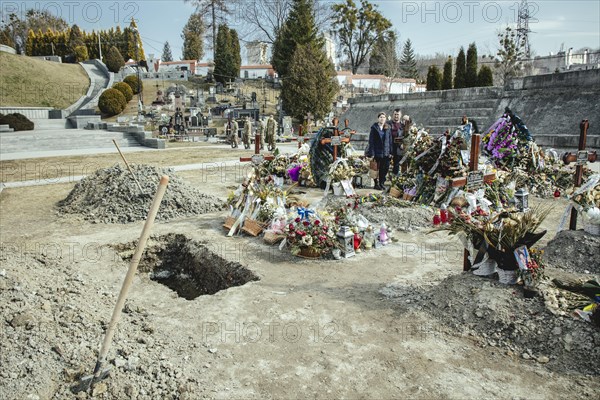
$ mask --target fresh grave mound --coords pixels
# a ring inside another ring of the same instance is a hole
[[[508,354],[546,364],[551,370],[589,375],[600,375],[600,365],[597,361],[600,357],[600,329],[592,324],[575,318],[570,312],[561,312],[546,303],[554,301],[548,299],[556,297],[557,289],[547,285],[540,288],[542,295],[531,299],[523,298],[522,287],[502,285],[495,281],[479,277],[469,273],[448,276],[438,284],[430,287],[416,288],[402,285],[396,286],[390,285],[380,291],[388,297],[394,297],[417,311],[424,311],[432,315],[444,325],[460,335],[472,338],[483,345],[503,349]]]
[[[326,202],[322,206],[329,210],[335,210],[340,208],[351,209],[356,213],[364,216],[372,226],[378,228],[382,223],[386,223],[386,227],[405,232],[409,232],[415,229],[430,227],[433,216],[433,212],[430,208],[410,202],[383,195],[381,196],[369,195],[361,201],[356,199],[334,196],[327,196],[322,201]]]
[[[210,244],[194,241],[181,234],[170,234],[161,236],[154,236],[150,238],[138,267],[140,272],[149,272],[151,279],[165,285],[182,297],[188,300],[192,300],[202,295],[213,294],[230,287],[241,286],[251,281],[260,280],[255,274],[237,262],[225,260],[216,252],[217,248],[211,249]],[[137,241],[114,246],[123,260],[130,261],[136,249]]]
[[[208,213],[224,209],[224,203],[215,196],[207,195],[190,186],[174,174],[173,169],[163,169],[145,165],[132,165],[132,169],[142,189],[141,193],[132,175],[127,169],[119,165],[98,170],[93,174],[84,178],[78,182],[66,198],[58,203],[59,211],[66,214],[82,214],[84,219],[96,223],[125,223],[143,220],[147,217],[148,212],[162,175],[169,175],[169,183],[157,215],[158,220],[168,220],[173,218]]]
[[[554,267],[573,272],[583,273],[600,274],[600,236],[594,236],[582,230],[564,230],[557,233],[555,237],[547,244],[544,255],[547,263]]]

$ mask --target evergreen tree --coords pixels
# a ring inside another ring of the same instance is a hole
[[[466,59],[464,49],[461,45],[461,47],[457,59],[456,63],[456,67],[454,81],[454,88],[457,89],[466,87],[465,79],[466,77]]]
[[[448,59],[444,65],[442,84],[442,90],[446,90],[454,88],[453,87],[452,72],[453,66],[453,62],[451,57],[448,57]]]
[[[466,87],[474,87],[478,86],[478,71],[477,59],[478,57],[477,52],[477,48],[475,43],[471,43],[468,48],[467,52],[466,61],[466,76],[465,81]]]
[[[335,70],[322,47],[317,47],[313,44],[299,45],[293,55],[289,64],[289,77],[284,80],[281,93],[284,108],[287,113],[300,120],[309,112],[319,118],[324,118],[330,110],[339,88],[338,84],[335,78]]]
[[[412,44],[410,39],[407,39],[404,45],[401,59],[400,60],[400,67],[403,77],[408,78],[418,79],[418,73],[417,64],[414,52],[412,48]]]
[[[109,71],[116,73],[118,73],[125,64],[125,60],[123,58],[121,54],[116,46],[112,46],[109,50],[105,58],[105,63]]]
[[[324,47],[324,39],[318,33],[314,17],[313,3],[309,0],[293,0],[293,5],[283,26],[277,33],[272,52],[272,64],[280,77],[288,77],[288,66],[297,46],[300,45],[312,44],[318,48]]]
[[[239,75],[241,64],[241,59],[239,39],[236,31],[228,28],[226,25],[220,25],[217,34],[215,57],[214,75],[216,80],[222,83],[226,83],[231,80],[235,80]]]
[[[25,44],[25,54],[29,56],[33,56],[38,54],[35,54],[36,36],[33,30],[30,29],[28,32]]]
[[[173,61],[170,45],[169,44],[167,40],[164,44],[163,49],[161,60],[165,62]]]
[[[493,86],[493,73],[491,68],[485,65],[483,65],[480,69],[480,70],[478,74],[478,86],[484,87],[485,86]]]
[[[396,51],[396,36],[394,32],[389,31],[388,34],[382,34],[377,40],[373,46],[369,61],[369,74],[380,74],[389,77],[394,77],[398,76],[399,62]]]
[[[73,54],[75,53],[75,49],[76,47],[85,45],[84,40],[83,41],[84,36],[78,25],[74,24],[70,29],[69,31],[68,48],[70,53]]]
[[[184,27],[181,36],[183,40],[183,59],[190,60],[200,60],[204,54],[204,45],[203,41],[205,29],[201,14],[197,13],[193,13]]]
[[[129,27],[125,29],[123,35],[126,40],[125,46],[126,50],[125,56],[127,59],[131,59],[137,61],[145,60],[146,59],[140,34],[137,25],[132,17]]]
[[[440,90],[442,89],[442,75],[439,69],[435,65],[431,65],[428,70],[426,85],[427,91]]]

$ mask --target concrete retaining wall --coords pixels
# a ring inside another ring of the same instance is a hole
[[[600,150],[600,70],[595,69],[527,77],[511,81],[506,87],[473,88],[395,95],[385,95],[353,98],[349,100],[350,108],[340,119],[349,119],[350,127],[360,132],[367,132],[372,124],[376,122],[378,112],[383,111],[389,114],[396,108],[401,108],[403,114],[408,114],[417,125],[427,125],[442,109],[453,108],[476,108],[478,104],[485,104],[481,107],[492,107],[493,111],[490,116],[490,122],[501,116],[507,106],[523,119],[539,145],[546,147],[553,147],[573,149],[578,146],[579,124],[582,119],[588,119],[590,124],[587,143],[589,148]],[[489,127],[489,122],[479,125],[480,132]],[[434,130],[434,134],[442,133]]]

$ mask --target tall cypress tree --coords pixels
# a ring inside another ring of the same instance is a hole
[[[441,90],[442,88],[442,75],[437,66],[431,65],[428,70],[426,85],[426,91]]]
[[[465,79],[466,77],[466,59],[464,49],[461,45],[461,47],[457,59],[456,63],[456,67],[454,81],[454,88],[457,89],[466,87]]]
[[[241,60],[241,51],[239,39],[236,29],[230,29],[229,34],[229,44],[231,55],[230,75],[230,79],[234,80],[240,76]]]
[[[324,47],[324,38],[318,35],[318,31],[315,22],[313,6],[311,0],[293,0],[293,5],[284,24],[277,34],[273,45],[272,56],[272,64],[280,77],[288,77],[288,66],[295,50],[298,45],[314,44],[319,48]]]
[[[453,87],[452,72],[453,66],[453,62],[451,57],[448,57],[448,59],[444,65],[442,84],[442,90],[446,90],[454,88]]]
[[[229,28],[226,25],[222,24],[218,28],[215,52],[214,69],[213,73],[216,81],[223,83],[225,83],[239,75],[239,67],[237,68],[238,72],[236,75],[235,70],[236,57],[234,54],[234,45],[232,39],[232,34]],[[238,47],[239,45],[239,39],[238,41]],[[237,33],[235,35],[237,38]]]
[[[471,43],[468,48],[467,52],[466,61],[466,72],[465,81],[466,87],[474,87],[478,86],[478,79],[477,52],[477,48],[475,43]]]
[[[484,87],[487,86],[493,86],[493,73],[491,68],[485,65],[483,65],[480,70],[478,74],[478,86]]]

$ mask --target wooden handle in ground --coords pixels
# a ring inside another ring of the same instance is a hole
[[[131,168],[120,149],[120,148],[114,138],[112,140],[118,151],[121,157],[132,176],[138,187],[140,191],[140,193],[144,193],[143,192],[142,188],[134,173]]]
[[[131,260],[128,271],[125,278],[109,325],[99,354],[98,363],[103,363],[106,357],[109,348],[126,299],[147,241],[161,202],[167,187],[169,178],[164,174],[161,179],[145,223],[137,245],[136,251]]]

